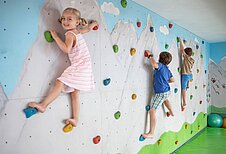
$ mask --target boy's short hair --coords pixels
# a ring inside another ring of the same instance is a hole
[[[166,51],[162,52],[161,52],[159,56],[159,62],[165,65],[168,65],[172,60],[172,55],[168,52],[164,52]]]
[[[192,56],[192,48],[188,47],[184,49],[185,53],[189,56]]]

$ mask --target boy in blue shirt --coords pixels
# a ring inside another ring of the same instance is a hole
[[[159,63],[158,63],[154,60],[153,56],[150,52],[150,51],[147,50],[145,51],[148,58],[149,59],[154,70],[154,83],[153,83],[155,95],[152,97],[150,108],[151,108],[149,112],[150,112],[150,129],[148,133],[143,134],[141,135],[145,138],[152,138],[154,135],[154,131],[156,124],[156,111],[164,102],[164,104],[169,110],[170,115],[174,116],[170,102],[169,103],[168,98],[170,94],[170,88],[169,83],[175,82],[173,77],[172,74],[167,65],[171,62],[172,58],[172,55],[168,52],[161,52],[159,56]]]

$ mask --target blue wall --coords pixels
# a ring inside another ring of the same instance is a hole
[[[6,94],[9,96],[15,87],[22,67],[27,54],[33,43],[37,37],[38,27],[38,21],[41,8],[44,0],[18,0],[20,1],[12,0],[0,0],[0,14],[1,18],[0,25],[0,66],[0,83],[3,87]]]
[[[211,43],[210,46],[210,57],[217,65],[223,57],[226,56],[226,42],[220,42],[218,43]]]

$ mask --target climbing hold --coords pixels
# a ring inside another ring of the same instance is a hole
[[[185,44],[188,42],[184,39],[183,42]]]
[[[132,94],[132,100],[134,100],[138,97],[137,96],[136,94]]]
[[[178,139],[177,141],[175,141],[176,146],[179,142]]]
[[[178,88],[174,88],[174,93],[177,93],[178,92]]]
[[[181,42],[180,41],[180,37],[175,38],[177,39],[177,43]]]
[[[130,51],[131,56],[132,56],[136,53],[136,49],[135,48],[131,48]]]
[[[205,86],[207,85],[203,85],[203,88],[207,87]]]
[[[199,73],[199,69],[197,69],[197,73]]]
[[[170,29],[174,26],[173,25],[172,23],[169,23],[169,27]]]
[[[198,126],[198,130],[199,130],[201,126],[199,124]]]
[[[158,141],[158,145],[162,144],[162,140],[160,138]]]
[[[23,110],[23,111],[25,114],[26,118],[28,118],[37,113],[39,111],[35,108],[29,107]]]
[[[99,26],[98,25],[94,27],[93,26],[93,30],[98,30]]]
[[[185,124],[185,129],[188,129],[188,124]]]
[[[110,85],[108,84],[112,81],[110,80],[112,79],[108,78],[104,80],[103,79],[103,83],[105,86]]]
[[[223,84],[222,87],[225,88],[226,88],[226,84]]]
[[[51,31],[45,31],[44,34],[44,36],[47,42],[53,42],[54,40],[50,32]]]
[[[154,27],[151,26],[150,29],[151,32],[154,32]]]
[[[194,95],[190,95],[190,100],[192,100],[193,96]]]
[[[203,55],[201,53],[200,58],[203,58]]]
[[[125,8],[127,7],[127,1],[125,0],[121,0],[121,5],[124,9]]]
[[[138,29],[140,26],[141,28],[141,23],[138,19],[137,24]]]
[[[202,44],[204,44],[204,41],[202,41]]]
[[[141,136],[140,134],[139,141],[144,141],[145,139],[142,134]]]
[[[199,104],[202,104],[202,100],[200,100]]]
[[[181,68],[179,66],[178,68],[178,72],[180,73],[181,72]]]
[[[196,55],[194,54],[196,53],[192,52],[192,56]]]
[[[199,45],[196,45],[196,49],[198,50],[199,49]]]
[[[195,89],[197,89],[197,86],[195,86]]]
[[[167,117],[169,117],[171,114],[168,112],[166,112]]]
[[[145,111],[149,111],[150,109],[150,105],[146,105],[145,109],[147,110]]]
[[[121,115],[120,111],[117,111],[114,115],[115,119],[119,119]]]
[[[193,133],[192,129],[190,133],[193,134]]]
[[[205,70],[205,74],[207,74],[207,70]]]
[[[72,124],[68,124],[64,126],[66,127],[63,128],[63,130],[65,133],[70,132],[73,130],[73,125]]]
[[[99,135],[93,138],[93,142],[94,144],[98,144],[100,142],[101,138]]]
[[[113,45],[113,51],[116,53],[118,53],[119,50],[118,45],[114,44],[116,45]]]
[[[195,116],[196,112],[193,112],[193,116]]]
[[[165,49],[168,49],[169,45],[167,44],[165,44]]]

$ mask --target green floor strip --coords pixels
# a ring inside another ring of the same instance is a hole
[[[211,113],[215,113],[226,114],[226,107],[224,108],[222,108],[216,107],[212,105],[209,107],[211,111]]]
[[[207,123],[206,124],[207,118],[206,114],[200,112],[196,119],[192,124],[186,123],[185,122],[179,132],[177,132],[169,131],[164,133],[155,144],[152,144],[144,146],[138,153],[139,154],[152,154],[150,153],[157,154],[168,154],[175,150],[183,144],[201,130],[206,127]]]
[[[174,153],[175,154],[225,154],[226,152],[226,129],[220,128],[213,128],[207,127],[203,132],[196,136],[190,141],[183,146]]]

